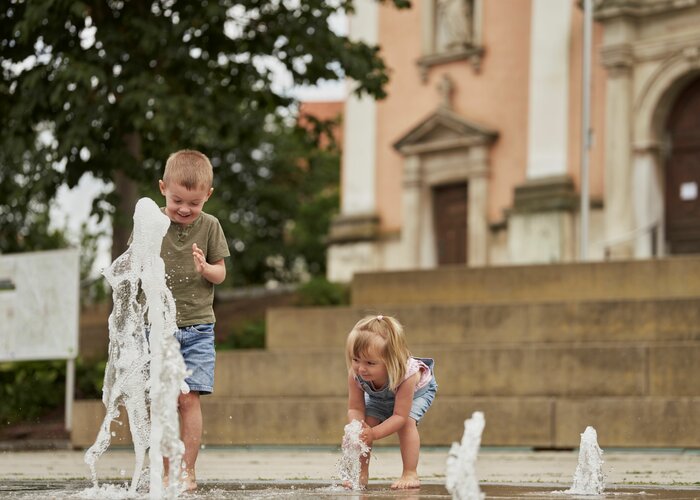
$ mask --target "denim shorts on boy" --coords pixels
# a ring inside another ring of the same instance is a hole
[[[381,423],[393,415],[395,400],[394,394],[390,392],[387,387],[382,391],[377,392],[372,395],[365,393],[365,415],[377,418]],[[418,423],[432,404],[437,391],[437,384],[434,376],[431,381],[425,386],[417,390],[414,395],[412,405],[408,415]]]
[[[187,368],[191,373],[185,380],[191,391],[196,391],[202,394],[211,394],[213,390],[215,359],[214,334],[214,323],[196,325],[180,328],[175,332],[175,336],[180,344],[180,349]]]

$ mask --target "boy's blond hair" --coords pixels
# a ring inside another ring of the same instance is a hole
[[[346,361],[348,369],[352,371],[352,358],[371,353],[378,354],[386,366],[389,380],[389,387],[394,393],[403,381],[406,375],[407,363],[411,355],[406,342],[402,326],[394,317],[378,315],[376,316],[367,316],[357,322],[349,334],[346,343]]]
[[[212,187],[213,181],[213,168],[210,161],[207,156],[198,151],[185,149],[173,153],[169,156],[164,170],[163,181],[166,185],[170,182],[178,184],[189,190],[200,189],[208,189]]]

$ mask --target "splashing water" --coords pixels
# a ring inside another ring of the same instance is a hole
[[[119,415],[119,405],[126,407],[135,453],[135,466],[129,490],[132,494],[137,490],[143,471],[145,452],[149,448],[150,498],[175,497],[179,491],[178,479],[184,446],[179,437],[179,420],[177,410],[177,397],[180,391],[188,389],[184,381],[187,374],[178,343],[173,334],[176,330],[174,298],[166,285],[164,263],[160,256],[162,240],[171,222],[150,198],[142,198],[136,203],[132,244],[103,273],[113,291],[113,309],[109,319],[109,355],[105,373],[102,400],[107,411],[95,442],[85,453],[85,462],[90,466],[93,488],[98,488],[96,463],[109,446],[111,439],[110,425]],[[168,457],[170,466],[169,483],[163,493],[162,476],[162,457]],[[150,351],[148,342],[146,327],[149,333]]]
[[[601,495],[604,490],[604,481],[605,477],[602,468],[604,462],[602,459],[603,452],[599,446],[597,440],[597,431],[589,425],[581,436],[580,447],[577,467],[574,475],[572,487],[563,493],[577,495]]]
[[[471,418],[464,421],[464,433],[460,444],[453,442],[447,458],[446,477],[446,488],[452,494],[452,498],[458,500],[481,500],[486,497],[480,490],[478,480],[476,476],[475,465],[485,423],[484,414],[480,412],[474,412]]]
[[[360,438],[362,427],[361,421],[354,420],[344,427],[344,435],[342,443],[342,456],[337,465],[338,474],[339,478],[343,484],[348,485],[354,490],[361,490],[360,479],[361,465],[360,461],[362,456],[367,456],[370,449]]]

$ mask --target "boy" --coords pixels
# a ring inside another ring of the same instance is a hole
[[[185,447],[183,458],[184,473],[182,480],[186,492],[197,489],[195,467],[202,436],[202,415],[200,403],[200,394],[210,394],[213,390],[214,368],[215,363],[214,328],[215,318],[213,310],[214,285],[222,283],[226,276],[224,258],[230,254],[222,228],[216,218],[202,211],[203,206],[212,194],[213,170],[209,159],[202,153],[192,150],[181,150],[170,155],[166,163],[163,179],[159,181],[159,188],[166,201],[164,212],[172,222],[162,242],[161,256],[165,264],[166,280],[175,300],[178,330],[175,334],[188,370],[193,372],[186,380],[191,392],[179,396],[178,403],[181,420],[181,437]]]

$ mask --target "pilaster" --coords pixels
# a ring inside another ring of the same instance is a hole
[[[632,72],[634,61],[632,46],[628,43],[617,43],[603,47],[602,59],[609,76],[606,83],[606,129],[605,152],[605,211],[604,215],[605,243],[608,258],[632,258],[635,253],[635,227],[632,188],[633,175],[631,149],[633,115]],[[622,28],[618,33],[630,31]]]

